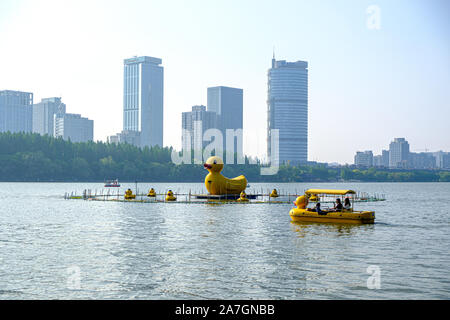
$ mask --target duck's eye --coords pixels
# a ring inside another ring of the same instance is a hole
[[[214,160],[214,164],[217,164],[217,162],[218,161]]]

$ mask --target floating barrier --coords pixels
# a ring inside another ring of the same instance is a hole
[[[207,194],[200,192],[193,192],[190,189],[188,193],[173,192],[170,189],[163,193],[158,193],[153,188],[150,196],[150,192],[142,193],[136,192],[132,194],[132,198],[126,197],[125,193],[117,189],[113,190],[109,189],[101,189],[97,190],[85,189],[81,194],[76,191],[65,193],[64,199],[69,200],[80,200],[101,201],[124,202],[153,203],[186,203],[190,204],[215,203],[235,203],[258,204],[290,204],[305,192],[298,192],[292,193],[279,191],[275,199],[271,190],[261,191],[253,193],[245,193],[245,198],[249,201],[237,201],[241,198],[241,194],[235,194],[215,195]],[[361,192],[353,195],[353,202],[370,202],[385,201],[386,197],[381,194],[369,194],[365,192]],[[335,202],[335,197],[331,196],[329,197],[320,199],[320,203],[325,204],[331,204]],[[170,190],[171,192],[171,197],[167,197]]]

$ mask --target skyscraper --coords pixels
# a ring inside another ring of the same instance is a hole
[[[33,94],[31,93],[16,91],[6,90],[4,91],[0,91],[0,132],[5,132],[9,131],[14,133],[17,132],[24,132],[28,133],[32,131],[32,116]]]
[[[403,138],[396,138],[389,144],[389,168],[405,168],[408,166],[409,154],[410,153],[409,148],[409,143]]]
[[[242,155],[243,152],[242,147],[242,141],[238,144],[237,136],[234,139],[234,150],[227,150],[226,131],[228,129],[236,130],[237,129],[243,129],[243,90],[238,88],[234,88],[222,86],[212,87],[207,89],[207,107],[208,111],[215,112],[218,117],[217,128],[222,132],[223,136],[224,149],[228,152],[237,152]]]
[[[46,98],[41,100],[41,102],[33,105],[32,130],[34,133],[38,133],[42,135],[46,134],[50,136],[54,136],[54,115],[59,113],[60,114],[64,114],[66,111],[66,104],[62,103],[61,98],[54,97],[52,98]]]
[[[143,147],[147,146],[151,147],[156,145],[163,146],[163,92],[164,68],[161,66],[162,60],[158,58],[143,56],[124,60],[124,102],[123,131],[136,131],[140,132],[140,146]]]
[[[274,56],[272,60],[272,67],[268,72],[268,131],[267,135],[268,157],[273,158],[271,142],[272,130],[279,129],[279,150],[278,159],[280,163],[303,163],[307,161],[308,157],[308,63],[304,61],[290,62],[283,60],[277,61]]]
[[[182,112],[182,129],[189,131],[190,135],[190,140],[187,135],[182,136],[182,146],[183,150],[194,150],[198,147],[200,147],[202,151],[208,143],[203,141],[203,136],[206,130],[214,128],[217,128],[217,122],[218,118],[216,113],[211,111],[206,111],[206,107],[202,105],[198,106],[193,106],[191,112]]]

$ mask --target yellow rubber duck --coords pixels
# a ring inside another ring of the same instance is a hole
[[[246,193],[244,191],[240,193],[240,197],[237,201],[243,202],[247,202],[250,200],[247,197]]]
[[[172,191],[173,190],[169,190],[167,193],[166,197],[166,201],[176,201],[177,199],[174,195]]]
[[[204,165],[204,166],[209,172],[205,179],[205,184],[206,188],[211,195],[239,194],[246,189],[247,185],[247,181],[244,175],[231,179],[225,177],[220,173],[224,166],[223,160],[220,157],[214,156],[208,159]]]
[[[279,197],[279,196],[276,189],[274,189],[270,195],[271,198],[275,198]]]
[[[308,199],[305,195],[298,197],[294,203],[298,209],[305,209],[308,204]]]
[[[134,195],[131,189],[128,189],[125,193],[125,199],[128,200],[135,199],[136,197],[136,195]]]
[[[319,197],[315,194],[312,194],[309,199],[309,201],[315,202],[319,201]]]
[[[156,193],[154,189],[152,187],[149,191],[147,196],[150,197],[156,197]]]

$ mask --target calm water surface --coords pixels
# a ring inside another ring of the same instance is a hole
[[[376,210],[376,224],[355,226],[320,224],[292,224],[288,214],[292,204],[230,204],[218,205],[173,203],[169,204],[146,204],[63,200],[63,194],[69,191],[102,188],[102,184],[0,183],[0,299],[275,299],[450,299],[450,293],[450,183],[278,184],[252,184],[252,189],[270,189],[276,187],[286,192],[298,192],[307,188],[349,188],[372,193],[385,193],[388,201],[364,204],[360,208]],[[169,187],[176,191],[202,190],[202,184],[138,184],[141,190],[153,187],[159,192]],[[367,268],[372,265],[380,267],[380,289],[367,289]],[[134,184],[123,184],[121,191],[129,187],[134,188]]]

